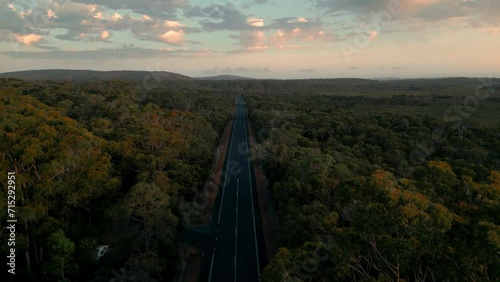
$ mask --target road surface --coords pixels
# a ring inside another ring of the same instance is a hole
[[[201,281],[217,282],[234,281],[240,282],[253,281],[260,281],[260,274],[264,253],[262,227],[257,194],[256,193],[253,163],[248,150],[249,139],[246,118],[246,104],[241,96],[236,96],[236,109],[228,148],[221,180],[222,185],[219,190],[209,225],[211,245],[205,243]]]

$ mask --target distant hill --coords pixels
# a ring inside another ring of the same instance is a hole
[[[394,77],[382,77],[380,78],[374,78],[374,80],[383,81],[390,81],[395,80],[399,80],[402,78]]]
[[[229,75],[216,75],[218,76],[201,77],[195,78],[198,80],[254,80],[254,78],[242,77],[243,76]]]
[[[156,71],[152,72],[146,71],[103,71],[81,70],[48,69],[50,70],[35,70],[1,73],[0,78],[8,78],[10,77],[25,80],[56,80],[75,81],[98,80],[112,80],[116,79],[139,83],[153,79],[161,81],[166,80],[193,80],[193,78],[186,76],[180,74],[162,71]]]

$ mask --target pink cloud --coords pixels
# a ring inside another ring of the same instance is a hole
[[[57,18],[56,14],[55,13],[52,9],[49,9],[47,12],[48,19],[49,18]]]
[[[166,43],[176,45],[182,43],[184,37],[184,33],[183,30],[176,31],[174,30],[170,30],[159,36],[160,40]]]
[[[110,35],[109,31],[104,30],[104,32],[103,30],[100,34],[100,38],[103,40],[104,40],[108,39]]]
[[[164,22],[163,20],[163,26],[167,28],[178,28],[183,26],[182,24],[176,21],[165,20]]]
[[[301,48],[301,46],[296,43],[303,41],[312,42],[317,41],[322,39],[326,39],[326,35],[319,27],[307,28],[297,28],[290,30],[278,29],[274,34],[270,36],[268,40],[270,45],[271,45],[278,49],[292,49]]]
[[[491,34],[495,36],[498,35],[500,35],[500,27],[492,27],[494,26],[487,28],[487,31]]]
[[[251,26],[258,27],[262,27],[264,26],[264,22],[262,18],[250,18],[248,19],[247,20],[247,24]]]
[[[117,21],[122,20],[123,18],[120,14],[116,13],[114,13],[114,14],[111,18],[111,20],[116,22]]]
[[[298,17],[298,18],[291,20],[290,20],[286,23],[308,23],[309,21],[309,20],[303,17]]]
[[[30,34],[26,35],[20,35],[16,36],[16,40],[17,42],[26,46],[29,46],[40,41],[42,38],[42,36],[41,35],[33,34]]]
[[[262,31],[241,31],[238,37],[240,45],[247,51],[255,52],[262,51],[266,50],[268,47],[266,43],[266,34]]]
[[[369,37],[370,40],[375,40],[378,36],[378,32],[376,31],[372,31]]]
[[[284,31],[280,29],[281,30],[276,31],[270,38],[270,43],[271,41],[272,45],[279,49],[284,49],[287,39]]]
[[[102,12],[98,12],[92,17],[99,19],[103,19]]]

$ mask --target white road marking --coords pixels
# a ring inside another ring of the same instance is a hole
[[[215,252],[213,252],[212,257],[211,264],[210,268],[209,281],[211,281],[212,270],[213,268],[214,258]]]
[[[223,205],[225,190],[227,178],[228,167],[230,160],[230,156],[233,140],[235,130],[234,130],[236,123],[236,119],[233,124],[232,132],[231,137],[229,151],[226,153],[229,154],[228,159],[228,161],[226,165],[225,177],[224,180],[223,191],[222,195],[221,204],[219,212],[218,220],[218,224],[220,224],[221,213]]]

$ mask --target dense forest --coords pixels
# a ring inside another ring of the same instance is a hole
[[[500,275],[500,121],[498,117],[500,106],[500,80],[486,83],[464,78],[424,80],[377,81],[360,79],[316,80],[151,81],[146,84],[118,80],[72,81],[26,81],[0,77],[0,183],[7,183],[7,171],[14,171],[16,176],[16,281],[126,281],[130,276],[135,281],[172,281],[179,269],[179,237],[182,231],[203,215],[195,200],[213,171],[222,133],[231,116],[234,94],[243,94],[256,135],[256,161],[265,171],[276,212],[278,231],[277,251],[262,273],[262,281],[496,281]],[[5,231],[0,239],[0,253],[9,253]],[[0,210],[2,224],[7,221],[7,202],[2,200]],[[109,246],[105,254],[99,258],[97,248],[102,245]],[[0,189],[0,198],[7,199],[7,189]]]
[[[192,201],[196,191],[201,190],[213,167],[214,153],[219,143],[219,136],[226,124],[233,106],[232,96],[192,88],[170,87],[145,88],[119,81],[86,82],[76,83],[47,81],[43,82],[25,82],[15,79],[0,79],[0,152],[2,156],[0,167],[1,172],[12,171],[16,172],[16,246],[17,258],[15,279],[19,281],[105,281],[119,277],[135,277],[136,281],[168,281],[173,279],[178,267],[178,235],[184,227],[183,212],[199,213]],[[0,215],[2,223],[7,221],[7,202],[2,200]],[[97,257],[97,245],[110,245],[102,259]],[[7,253],[8,247],[5,236],[0,245],[2,255]],[[1,189],[0,198],[7,199],[7,190]],[[7,175],[2,173],[0,183],[7,183]]]
[[[471,119],[474,113],[462,118],[455,112],[451,115],[456,119],[447,119],[447,107],[441,107],[444,117],[416,113],[429,107],[425,102],[433,98],[417,91],[421,96],[396,95],[392,97],[377,97],[289,94],[278,95],[260,94],[246,95],[251,119],[258,133],[258,159],[266,171],[279,219],[279,249],[263,274],[264,281],[496,281],[500,275],[500,123],[498,117],[498,98],[487,96],[497,109],[488,113],[491,126],[485,126]],[[448,99],[459,101],[469,98],[451,95]],[[401,106],[407,106],[406,113],[398,113]]]

